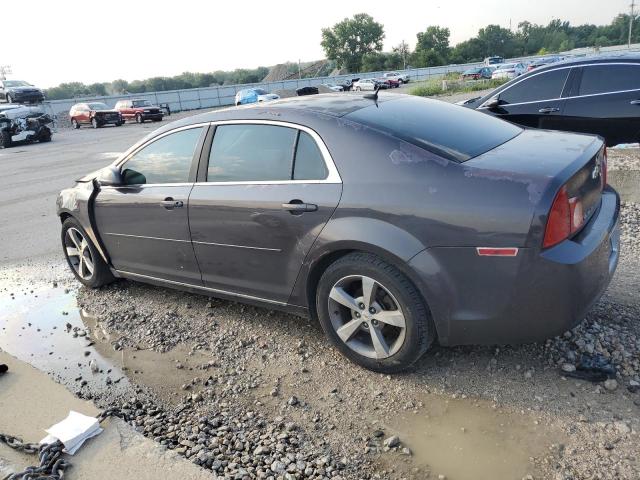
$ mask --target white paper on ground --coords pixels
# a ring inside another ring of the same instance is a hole
[[[49,435],[40,441],[43,443],[49,444],[59,440],[64,444],[66,453],[73,455],[82,445],[88,439],[100,434],[103,430],[100,428],[98,420],[94,417],[87,416],[71,410],[69,414],[65,419],[46,430]]]

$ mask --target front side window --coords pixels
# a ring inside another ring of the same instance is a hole
[[[529,77],[500,93],[499,99],[501,104],[509,104],[540,101],[560,98],[570,69],[558,69]]]
[[[597,94],[611,92],[633,90],[640,90],[640,65],[628,64],[630,65],[596,65],[584,67],[579,91],[579,95]]]
[[[293,160],[293,153],[297,131],[292,128],[268,125],[237,124],[239,125],[221,125],[216,128],[209,159],[207,181],[212,182],[257,181],[275,181],[290,180]]]
[[[122,171],[123,180],[126,185],[173,183],[189,183],[189,175],[195,150],[202,132],[203,127],[197,127],[170,134],[159,139],[144,147],[133,155],[124,165]]]

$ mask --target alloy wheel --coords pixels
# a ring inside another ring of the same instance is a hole
[[[83,235],[78,229],[71,227],[66,231],[65,238],[65,252],[71,265],[78,276],[87,281],[91,279],[94,271],[94,262],[88,242]]]
[[[331,289],[328,300],[329,316],[336,335],[351,349],[362,356],[379,360],[387,358],[398,352],[404,343],[406,332],[406,320],[400,305],[388,289],[379,282],[367,276],[353,275],[340,279]]]

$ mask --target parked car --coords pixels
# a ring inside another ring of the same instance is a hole
[[[121,114],[124,121],[130,120],[134,120],[138,123],[143,123],[148,120],[155,122],[158,122],[162,120],[164,115],[162,110],[159,106],[153,105],[148,99],[131,99],[129,100],[121,100],[116,103],[115,108]]]
[[[344,87],[339,85],[328,83],[324,83],[326,84],[322,84],[322,86],[331,90],[335,92],[340,92],[344,91]]]
[[[491,79],[509,79],[517,77],[527,72],[526,66],[522,63],[504,63],[496,66],[496,69],[492,72]]]
[[[51,141],[52,137],[52,132],[49,126],[53,121],[51,117],[47,114],[41,106],[28,106],[17,104],[11,104],[0,107],[0,148],[8,148],[17,143],[28,143],[36,141],[43,143]]]
[[[386,84],[387,88],[399,88],[401,84],[401,80],[390,77],[382,77],[376,79],[378,82]]]
[[[44,92],[40,89],[22,80],[0,80],[0,99],[8,103],[39,103],[44,101],[45,97]]]
[[[72,106],[69,113],[71,123],[73,128],[78,129],[84,124],[91,125],[95,129],[111,124],[117,126],[121,126],[124,122],[122,115],[118,110],[110,109],[106,104],[99,102],[88,102],[86,103],[79,103]]]
[[[238,91],[235,97],[235,104],[236,106],[244,104],[266,102],[276,100],[280,98],[280,96],[276,94],[270,93],[265,90],[261,88],[249,88]]]
[[[319,93],[319,91],[317,87],[313,86],[304,86],[306,87],[301,87],[297,89],[296,90],[296,95],[298,96],[315,95]]]
[[[640,54],[621,56],[606,56],[574,59],[550,64],[536,69],[503,85],[485,96],[469,100],[463,105],[524,126],[594,134],[604,137],[608,146],[623,143],[634,143],[640,141]]]
[[[463,72],[461,76],[463,80],[469,80],[490,79],[492,78],[492,74],[496,67],[490,67],[486,66],[484,67],[475,67],[467,70]]]
[[[496,65],[504,63],[504,58],[499,56],[492,56],[484,59],[484,64],[487,66]]]
[[[518,343],[536,341],[564,332],[581,320],[609,283],[617,265],[619,244],[619,196],[607,184],[604,142],[594,136],[530,130],[445,102],[413,96],[381,93],[376,100],[360,95],[318,95],[205,113],[166,125],[136,144],[107,168],[78,180],[77,186],[62,191],[57,200],[63,252],[73,273],[84,286],[99,287],[119,277],[275,308],[318,319],[329,340],[351,360],[374,371],[395,372],[415,362],[437,339],[441,345]]]
[[[372,91],[379,87],[381,89],[386,89],[390,86],[386,83],[375,79],[361,79],[353,84],[353,88],[355,91],[370,90]]]
[[[386,72],[388,73],[384,73],[383,77],[386,79],[394,80],[399,82],[400,84],[407,83],[411,80],[410,79],[409,75],[405,73],[395,72]]]

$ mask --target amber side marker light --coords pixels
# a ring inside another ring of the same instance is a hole
[[[482,247],[478,247],[476,248],[478,256],[490,256],[509,257],[513,257],[517,256],[519,249],[517,248],[504,248]]]

